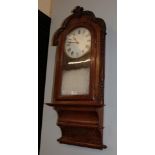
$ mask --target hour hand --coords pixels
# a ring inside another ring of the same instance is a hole
[[[77,41],[69,41],[66,43],[74,43],[79,44],[79,42]]]

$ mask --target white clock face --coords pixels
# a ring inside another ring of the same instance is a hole
[[[80,28],[77,28],[71,31],[67,36],[65,42],[65,51],[67,55],[71,58],[78,58],[84,55],[88,52],[90,51],[91,45],[91,35],[90,31],[86,28],[82,27],[78,27]]]

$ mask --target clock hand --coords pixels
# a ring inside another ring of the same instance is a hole
[[[66,42],[69,43],[75,43],[79,44],[79,42],[75,41],[77,42]]]
[[[75,37],[73,37],[74,40],[79,43]]]

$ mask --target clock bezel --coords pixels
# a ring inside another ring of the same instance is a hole
[[[85,53],[80,55],[81,56],[75,57],[70,56],[66,50],[66,45],[65,46],[65,52],[68,57],[72,59],[77,59],[82,57],[88,53],[91,49],[91,46],[92,42],[91,42],[90,43],[90,47]],[[85,27],[78,27],[74,29],[67,34],[65,40],[65,44],[66,44],[67,38],[67,36],[71,34],[72,32],[76,33],[73,31],[75,31],[80,28],[84,28],[88,31],[89,31],[90,35],[91,36],[91,32],[88,30],[90,29],[88,29]],[[91,41],[91,37],[90,39],[90,41]],[[76,37],[76,36],[75,35],[75,37]],[[70,46],[70,48],[71,48],[71,47]]]

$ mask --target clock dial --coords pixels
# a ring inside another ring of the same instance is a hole
[[[80,28],[77,28],[73,30],[66,36],[65,45],[65,53],[71,58],[79,58],[89,52],[91,47],[91,35],[90,31],[86,28],[82,27],[78,27]]]

